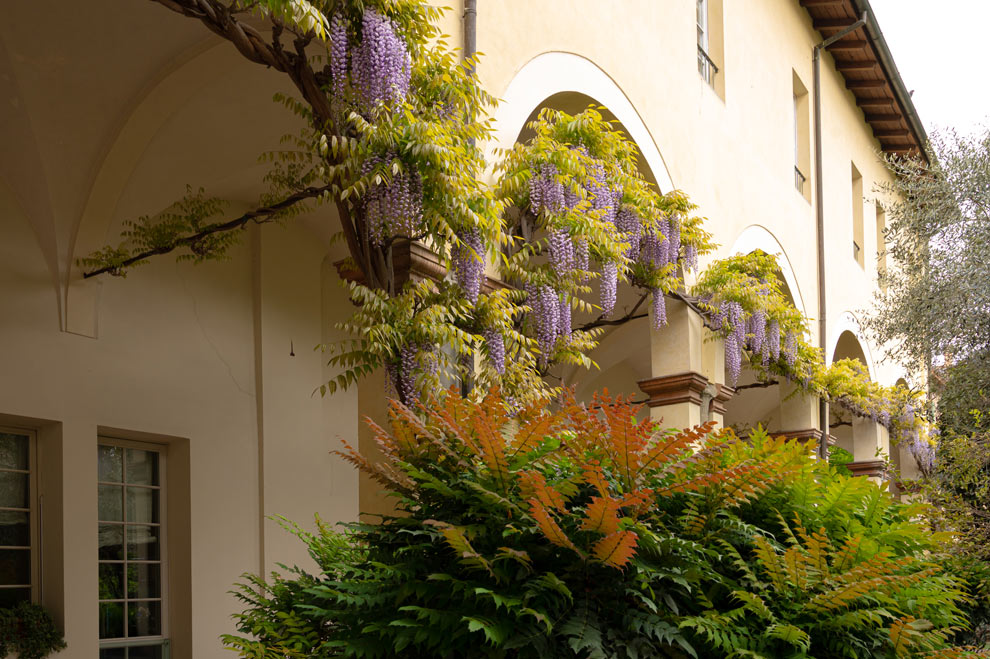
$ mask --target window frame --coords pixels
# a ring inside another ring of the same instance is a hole
[[[159,566],[160,598],[129,598],[126,591],[127,567],[131,562],[138,563],[127,559],[127,530],[129,523],[126,518],[126,489],[128,485],[125,465],[121,475],[121,483],[115,483],[99,480],[99,468],[97,463],[97,491],[100,485],[120,485],[125,491],[125,497],[122,501],[123,509],[120,525],[123,529],[123,547],[124,557],[122,561],[109,561],[97,560],[97,572],[101,563],[124,563],[125,591],[121,600],[105,600],[97,598],[96,603],[121,601],[125,603],[124,630],[126,635],[128,622],[126,608],[131,601],[138,602],[160,600],[161,634],[152,636],[128,636],[113,638],[99,639],[99,650],[156,646],[162,646],[162,658],[167,659],[170,655],[168,556],[167,499],[167,462],[168,444],[138,441],[101,434],[97,438],[97,457],[100,448],[105,446],[154,452],[158,454],[158,486],[136,486],[141,487],[158,487]],[[115,523],[102,520],[97,512],[97,531],[100,524]],[[121,464],[126,465],[125,456]]]
[[[39,603],[42,590],[42,582],[41,566],[42,562],[41,513],[38,484],[39,477],[37,447],[37,434],[35,430],[21,427],[0,425],[0,433],[28,436],[28,498],[29,544],[28,548],[30,559],[30,584],[26,584],[30,589],[29,602]],[[24,588],[24,584],[11,584],[9,585],[0,585],[0,589]],[[2,507],[0,510],[23,512],[25,509]],[[24,549],[22,546],[6,545],[2,548]],[[24,474],[23,470],[3,470]]]

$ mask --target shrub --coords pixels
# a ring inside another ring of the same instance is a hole
[[[19,659],[41,659],[66,647],[64,640],[54,621],[47,611],[39,605],[28,602],[21,602],[11,608],[0,608],[0,658],[16,653]]]
[[[266,581],[250,576],[238,592],[247,609],[237,616],[239,634],[225,637],[226,644],[248,658],[333,656],[384,657],[899,657],[946,649],[961,620],[958,604],[965,598],[955,581],[924,560],[939,540],[914,521],[918,509],[901,505],[868,481],[846,477],[813,458],[805,446],[755,433],[745,442],[711,424],[680,432],[658,430],[636,407],[604,395],[585,405],[567,399],[556,412],[536,405],[515,411],[495,392],[479,403],[451,394],[416,411],[393,402],[389,431],[371,424],[385,459],[373,464],[347,445],[342,454],[396,495],[397,514],[374,524],[349,524],[341,534],[320,523],[315,534],[287,524],[305,543],[320,569],[313,575],[295,567]]]

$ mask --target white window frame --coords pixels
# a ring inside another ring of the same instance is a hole
[[[97,448],[107,446],[156,452],[158,456],[159,524],[159,552],[161,601],[161,634],[156,636],[140,636],[98,640],[100,650],[115,648],[145,647],[158,645],[162,646],[162,659],[168,659],[170,655],[169,626],[168,557],[167,512],[167,445],[163,444],[130,440],[104,435],[98,435]],[[126,582],[128,560],[126,559],[127,543],[126,496],[123,505],[123,525],[124,576]],[[124,458],[120,485],[126,488],[126,458]],[[127,618],[125,605],[124,625],[125,635],[127,631]],[[116,485],[116,484],[97,480],[97,484]],[[123,601],[130,602],[125,589]],[[97,520],[97,528],[102,521]],[[97,606],[102,601],[98,597]]]
[[[23,428],[4,426],[0,426],[0,433],[28,436],[28,471],[29,491],[28,512],[29,526],[30,584],[9,585],[8,588],[30,586],[31,593],[29,601],[36,603],[40,603],[41,583],[41,535],[40,504],[38,494],[38,481],[39,475],[37,457],[37,437],[34,430]],[[9,510],[23,512],[21,508],[2,508],[2,510]],[[19,470],[13,470],[17,473],[24,473]]]
[[[709,20],[709,11],[708,0],[697,0],[697,16],[698,46],[707,54],[709,54],[709,32],[708,28]]]

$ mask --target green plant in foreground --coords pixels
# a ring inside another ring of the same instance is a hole
[[[375,524],[350,524],[340,533],[319,522],[315,533],[288,525],[307,545],[318,570],[289,569],[266,580],[250,576],[238,593],[246,608],[237,616],[238,634],[223,639],[244,657],[587,657],[591,658],[700,657],[878,657],[965,656],[950,644],[963,623],[959,606],[966,598],[955,579],[927,560],[943,539],[915,520],[921,507],[900,504],[868,480],[847,477],[812,457],[809,447],[756,432],[745,442],[708,424],[689,431],[664,431],[638,416],[640,408],[602,395],[589,405],[566,400],[556,411],[534,404],[514,413],[495,391],[481,402],[450,395],[414,410],[394,402],[388,430],[373,426],[384,460],[372,464],[348,446],[343,454],[395,495],[398,513]]]
[[[28,602],[20,602],[16,606],[8,608],[0,608],[0,658],[9,656],[14,652],[19,659],[41,659],[66,647],[63,637],[49,613],[39,605]]]

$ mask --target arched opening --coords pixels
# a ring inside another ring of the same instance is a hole
[[[634,309],[634,318],[620,325],[606,326],[597,346],[589,356],[599,367],[590,369],[579,366],[566,367],[560,375],[562,384],[574,388],[578,400],[590,400],[593,394],[607,389],[610,394],[643,398],[636,383],[651,377],[651,355],[649,319],[647,313],[650,303],[639,303],[643,292],[628,286],[619,286],[613,319],[621,318]],[[575,115],[592,106],[621,133],[631,140],[630,132],[614,113],[597,99],[581,92],[567,91],[552,94],[539,103],[529,114],[517,137],[517,142],[525,142],[533,137],[534,133],[528,125],[537,119],[541,111],[547,108]],[[640,172],[646,180],[659,188],[654,172],[640,150],[637,164]],[[599,315],[597,310],[592,313],[572,312],[572,325],[577,327],[595,320]],[[591,293],[585,298],[597,303],[599,282],[593,279],[590,283]]]
[[[855,462],[878,460],[876,438],[869,435],[876,434],[876,424],[869,420],[857,418],[850,412],[837,405],[829,405],[829,421],[830,431],[835,440],[835,446],[849,453]],[[850,359],[861,363],[866,374],[870,373],[868,358],[860,340],[851,329],[845,329],[838,336],[831,358],[832,363],[844,359]],[[871,428],[864,428],[864,424],[870,424]],[[871,429],[874,433],[864,432]]]
[[[753,429],[760,427],[772,434],[780,433],[804,439],[810,438],[815,425],[810,415],[809,398],[795,392],[795,386],[782,378],[775,378],[767,382],[760,381],[755,370],[748,365],[748,361],[744,359],[740,376],[735,387],[735,392],[725,405],[724,426],[733,428],[739,436],[747,436]],[[783,268],[779,268],[776,273],[780,290],[793,306],[800,308]],[[778,259],[786,264],[786,258],[781,255]]]

